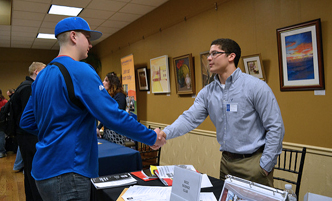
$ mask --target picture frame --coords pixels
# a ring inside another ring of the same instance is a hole
[[[266,81],[266,77],[263,65],[262,63],[261,54],[252,54],[254,55],[242,56],[242,58],[244,65],[245,72],[248,74],[258,78],[264,81]]]
[[[201,70],[202,78],[202,88],[203,88],[214,80],[215,73],[211,73],[210,70],[207,57],[209,56],[209,51],[205,51],[200,53]]]
[[[147,67],[143,67],[136,69],[137,74],[138,86],[139,90],[142,91],[149,91],[149,89],[148,74]]]
[[[310,90],[320,90],[325,89],[324,79],[323,64],[322,42],[321,29],[321,23],[320,19],[314,20],[278,29],[276,30],[277,34],[279,65],[280,89],[281,91]]]
[[[177,94],[195,94],[195,82],[194,71],[192,53],[173,58],[173,63],[175,75],[175,81]]]
[[[152,93],[170,93],[170,85],[169,72],[169,68],[168,55],[165,55],[151,59],[150,60],[150,69],[151,85]]]

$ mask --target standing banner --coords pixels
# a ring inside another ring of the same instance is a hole
[[[131,54],[122,58],[121,58],[122,78],[122,84],[124,89],[127,94],[126,102],[127,104],[126,111],[129,112],[137,121],[137,117],[136,92],[135,71],[134,66],[134,61],[133,54]]]

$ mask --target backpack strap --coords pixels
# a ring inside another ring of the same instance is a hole
[[[50,63],[49,65],[53,65],[57,66],[60,70],[65,80],[70,101],[76,105],[78,107],[83,110],[85,107],[79,99],[75,96],[73,83],[70,75],[66,67],[60,63],[56,62],[52,62],[54,63]]]

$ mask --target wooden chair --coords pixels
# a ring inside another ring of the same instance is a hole
[[[301,182],[302,175],[304,164],[306,152],[306,148],[305,146],[302,150],[302,151],[283,148],[281,153],[278,157],[277,163],[275,167],[275,173],[278,171],[283,171],[287,172],[286,176],[283,178],[275,176],[272,178],[275,180],[283,181],[283,183],[287,183],[295,185],[295,192],[298,198],[299,198],[299,193]],[[297,179],[290,179],[290,177],[294,177]]]
[[[148,169],[150,166],[151,165],[159,166],[161,150],[161,148],[157,149],[159,150],[154,150],[150,148],[150,146],[143,143],[136,143],[137,150],[139,151],[141,156],[142,162],[142,169]],[[148,126],[149,129],[154,129],[150,127],[152,126]]]

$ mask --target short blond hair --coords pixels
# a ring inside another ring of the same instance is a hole
[[[32,63],[29,67],[29,75],[31,76],[33,75],[35,70],[40,71],[46,66],[44,63],[40,62],[32,62]]]
[[[69,37],[70,31],[69,31],[62,33],[57,36],[57,40],[59,45],[60,46],[68,41],[69,41]]]

